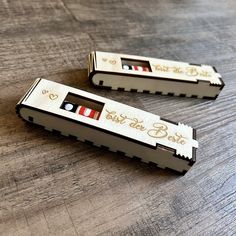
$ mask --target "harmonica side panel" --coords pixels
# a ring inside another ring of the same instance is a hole
[[[176,96],[187,97],[202,98],[206,98],[206,93],[208,98],[216,99],[220,92],[219,87],[214,86],[210,86],[206,81],[199,81],[195,84],[196,83],[184,83],[179,81],[177,82],[169,81],[162,79],[157,80],[148,78],[148,84],[146,79],[138,77],[125,76],[112,74],[112,75],[105,73],[95,73],[92,78],[93,84],[96,86],[102,87],[109,88],[113,90],[125,91],[146,93],[167,95]],[[124,82],[120,83],[121,79]]]
[[[60,133],[65,136],[72,136],[77,138],[78,140],[91,143],[96,146],[101,147],[107,147],[110,151],[122,153],[126,156],[131,158],[136,157],[140,158],[143,162],[150,163],[148,162],[155,163],[159,167],[164,169],[168,168],[172,169],[181,173],[185,173],[190,169],[192,164],[174,156],[176,154],[172,151],[166,150],[162,147],[163,148],[152,149],[142,145],[133,142],[95,129],[91,127],[89,127],[58,117],[54,116],[53,114],[45,113],[42,111],[38,111],[31,108],[23,106],[19,108],[19,113],[21,117],[25,120],[38,125],[43,126],[46,130],[51,131],[56,131]]]

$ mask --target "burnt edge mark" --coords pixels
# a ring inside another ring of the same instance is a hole
[[[163,169],[168,171],[172,171],[170,172],[173,173],[179,176],[179,175],[183,175],[187,173],[187,170],[183,170],[182,172],[180,171],[175,170],[168,167],[164,167]]]
[[[221,76],[219,77],[218,77],[221,82],[222,85],[220,85],[220,90],[222,90],[223,89],[225,85],[224,81],[223,81]],[[212,66],[213,69],[217,74],[218,72],[215,66]],[[212,84],[211,86],[213,86]]]
[[[168,93],[167,94],[167,95],[172,96],[174,96],[174,93],[170,92]]]
[[[78,141],[78,138],[76,136],[69,134],[68,137],[74,140]]]
[[[106,145],[101,145],[100,148],[104,150],[109,150],[109,147],[105,146]]]
[[[188,163],[189,166],[193,166],[196,161],[196,148],[194,147],[192,147],[192,159],[190,160],[193,160]]]
[[[93,64],[93,66],[95,61],[96,67],[97,69],[97,59],[96,52],[95,50],[93,54],[94,55],[93,59],[94,57]]]
[[[161,144],[156,144],[156,148],[160,148],[159,149],[168,151],[172,153],[173,153],[173,156],[176,152],[176,150],[174,149]]]
[[[150,92],[150,90],[143,90],[143,93],[149,94]]]
[[[193,63],[189,63],[189,65],[193,66],[197,66],[201,67],[203,65],[201,64]]]
[[[156,167],[160,168],[157,163],[155,163],[151,161],[149,161],[148,164],[149,166]]]
[[[159,91],[156,91],[155,94],[158,95],[162,95],[163,92]]]
[[[165,118],[160,117],[160,120],[168,122],[173,124],[178,125],[178,123]]]
[[[36,123],[32,123],[35,125],[45,130],[45,131],[52,132],[48,130],[46,130],[46,127],[42,125]]]
[[[195,128],[191,128],[193,129],[193,135],[192,137],[195,141],[197,136],[196,133],[196,129]]]
[[[94,63],[95,59],[94,61],[95,56],[95,52],[93,51],[89,53],[88,58],[88,76],[89,74],[92,70],[94,70]]]
[[[191,98],[198,98],[198,95],[191,95]]]
[[[222,87],[221,85],[220,90],[222,90],[224,88],[225,84],[221,77],[218,77],[222,84]]]
[[[52,133],[57,135],[61,135],[61,131],[53,129],[52,129],[51,133],[52,131]]]
[[[115,152],[120,155],[125,156],[125,152],[118,150]]]
[[[119,87],[118,86],[117,91],[124,91],[125,89],[121,87]]]
[[[17,115],[22,121],[26,122],[28,121],[23,118],[22,117],[20,114],[17,114]]]
[[[130,89],[130,92],[137,92],[139,90],[135,89]]]
[[[217,74],[218,72],[215,66],[212,66],[213,69]]]
[[[85,143],[90,145],[94,145],[95,144],[91,141],[85,139],[84,142]]]
[[[16,114],[21,117],[19,110],[20,112],[20,106],[21,102],[19,105],[18,103],[15,107]]]
[[[33,122],[34,120],[32,116],[28,116],[28,121]]]
[[[179,94],[179,97],[186,97],[186,94],[181,94],[183,93]]]
[[[218,93],[215,97],[204,96],[202,97],[203,99],[214,100],[218,97]]]
[[[131,158],[135,161],[139,161],[142,162],[142,158],[135,156],[134,156]]]
[[[92,55],[92,52],[90,52],[88,56],[88,63],[87,61],[88,65],[88,76],[91,70],[91,66],[92,58],[91,60]]]
[[[112,90],[112,87],[110,86],[102,86],[102,89],[111,90]],[[99,87],[101,86],[96,86],[96,85],[94,86]]]
[[[196,161],[196,150],[198,150],[194,147],[192,147],[192,158],[190,162],[189,161],[189,166],[192,166]],[[193,128],[193,132],[192,139],[197,141],[197,133],[195,128]]]
[[[100,80],[99,83],[100,86],[102,86],[104,82],[105,81]]]
[[[92,78],[95,73],[94,74],[95,70],[94,63],[94,59],[90,57],[90,61],[91,60],[93,61],[88,64],[92,65],[92,69],[91,67],[90,70],[88,72],[88,78],[90,82],[93,86],[99,86],[94,83],[93,82]]]

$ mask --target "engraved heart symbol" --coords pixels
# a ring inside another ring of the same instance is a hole
[[[44,90],[46,89],[42,90],[42,94],[44,94],[48,93],[48,90]]]
[[[56,94],[49,94],[49,98],[52,100],[54,100],[58,98],[58,95]]]
[[[117,63],[116,62],[115,60],[109,60],[109,63],[113,65]]]
[[[105,58],[101,59],[105,62],[107,61],[107,58]]]

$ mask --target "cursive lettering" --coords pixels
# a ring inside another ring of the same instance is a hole
[[[123,116],[121,113],[121,115],[117,115],[115,111],[111,111],[111,112],[107,110],[105,111],[107,112],[106,119],[111,120],[116,123],[123,124],[127,123],[125,121],[127,118],[127,116]]]
[[[155,129],[151,129],[148,131],[148,135],[154,138],[164,138],[168,135],[167,131],[168,127],[166,125],[159,123],[154,123],[153,126]]]
[[[179,144],[183,145],[187,142],[185,140],[186,138],[180,134],[176,133],[175,134],[174,136],[168,136],[168,140]]]
[[[140,121],[136,118],[131,119],[134,120],[128,125],[132,128],[134,128],[141,131],[145,131],[147,129],[142,125],[143,121]]]
[[[211,77],[211,73],[205,70],[203,70],[193,67],[187,67],[171,66],[156,64],[151,65],[153,66],[155,71],[166,72],[171,72],[177,74],[184,74],[190,77],[202,76],[203,77]]]
[[[176,132],[177,133],[171,134],[169,132],[168,125],[161,123],[158,122],[153,124],[153,128],[147,130],[144,125],[142,120],[140,120],[136,118],[131,118],[125,115],[121,114],[119,114],[115,111],[110,111],[106,109],[107,114],[105,115],[106,119],[121,125],[127,124],[129,128],[135,129],[139,131],[146,131],[149,136],[153,138],[160,139],[166,138],[168,141],[182,145],[186,144],[186,139],[188,139],[181,134]]]
[[[186,138],[182,135],[178,133],[175,133],[175,135],[169,135],[168,133],[168,129],[167,125],[160,123],[154,123],[153,125],[154,129],[151,129],[147,132],[150,137],[157,138],[166,138],[170,141],[175,143],[183,145],[186,144]]]

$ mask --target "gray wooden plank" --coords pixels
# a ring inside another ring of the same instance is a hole
[[[199,1],[191,2],[161,1],[76,1],[72,0],[30,1],[1,1],[0,16],[1,23],[0,28],[0,134],[0,235],[7,235],[192,235],[236,235],[235,211],[236,195],[235,187],[236,143],[236,88],[235,84],[236,66],[235,54],[236,24],[235,1]],[[197,153],[197,162],[185,176],[180,176],[170,171],[162,170],[92,146],[50,133],[21,120],[15,115],[14,106],[33,80],[39,76],[82,89],[149,111],[167,118],[185,123],[197,128],[200,147]],[[92,87],[87,80],[86,57],[90,50],[100,50],[127,53],[215,65],[227,84],[216,101],[160,96],[103,90]]]

